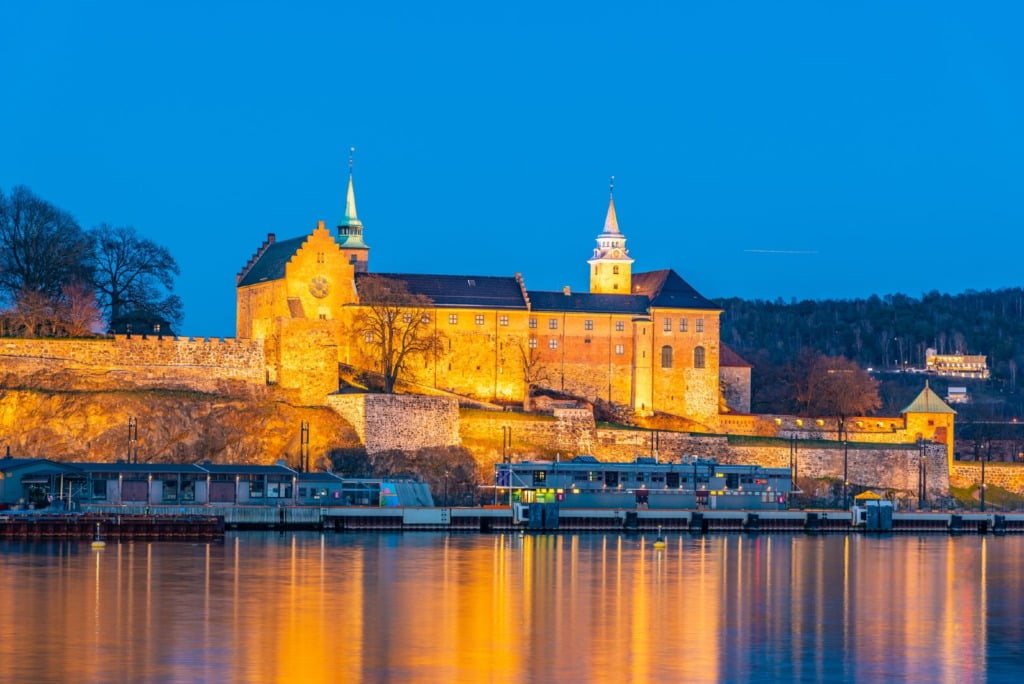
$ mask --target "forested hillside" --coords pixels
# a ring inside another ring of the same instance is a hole
[[[787,395],[783,384],[790,378],[802,350],[812,350],[831,356],[844,356],[867,368],[882,371],[884,410],[892,410],[922,379],[911,376],[902,381],[895,372],[923,367],[928,347],[943,353],[984,354],[988,357],[992,381],[971,383],[973,391],[990,412],[1009,416],[1020,415],[1021,403],[1017,374],[1024,361],[1024,288],[991,291],[969,291],[955,295],[931,292],[919,298],[899,294],[853,300],[749,301],[734,298],[715,300],[723,307],[722,340],[754,365],[754,410],[786,410]],[[906,384],[907,392],[897,389]]]

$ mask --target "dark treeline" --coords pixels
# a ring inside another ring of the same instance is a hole
[[[1003,393],[1009,400],[1018,395],[1017,372],[1024,360],[1024,290],[1016,288],[994,291],[969,291],[955,295],[930,292],[919,298],[898,294],[852,300],[748,301],[734,298],[715,300],[723,307],[722,340],[754,364],[755,405],[760,396],[762,410],[771,408],[763,403],[782,402],[778,409],[786,409],[784,397],[772,397],[772,389],[765,385],[778,384],[785,376],[784,368],[791,367],[807,349],[831,356],[843,356],[880,372],[924,367],[926,352],[930,347],[943,354],[986,354],[992,374],[992,381],[985,384],[991,393]]]

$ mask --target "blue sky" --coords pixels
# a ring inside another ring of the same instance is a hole
[[[73,213],[85,228],[103,222],[131,226],[170,249],[183,269],[176,289],[185,300],[184,334],[228,337],[234,333],[234,276],[269,231],[284,239],[308,232],[320,218],[335,226],[343,211],[348,147],[356,146],[356,199],[371,249],[371,270],[506,275],[522,272],[530,289],[587,288],[587,260],[603,225],[609,176],[615,174],[617,216],[639,270],[673,267],[707,297],[816,298],[1019,286],[1024,239],[1024,54],[1018,37],[1024,14],[1017,3],[907,2],[513,2],[214,3],[210,2],[57,3],[7,2],[0,25],[0,189],[20,184]]]

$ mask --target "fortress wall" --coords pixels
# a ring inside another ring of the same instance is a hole
[[[201,339],[170,337],[117,336],[113,338],[81,339],[23,339],[7,338],[0,340],[0,377],[7,387],[24,386],[58,390],[136,389],[170,389],[222,393],[250,392],[266,384],[264,344],[260,341],[228,339]]]
[[[358,436],[370,454],[391,450],[401,450],[410,451],[427,447],[447,447],[460,445],[458,402],[452,398],[388,394],[336,394],[328,397],[328,405],[354,427]]]
[[[985,469],[985,486],[997,486],[1019,495],[1024,495],[1024,464],[988,462]],[[951,467],[950,478],[950,484],[955,487],[967,487],[981,484],[981,462],[970,462],[954,461]]]

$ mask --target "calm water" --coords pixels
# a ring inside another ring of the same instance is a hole
[[[1016,680],[1024,667],[1024,535],[997,538],[955,537],[668,536],[668,549],[653,550],[650,537],[593,534],[540,536],[408,534],[241,533],[220,544],[128,543],[93,552],[87,543],[0,543],[0,682],[116,682],[120,681],[293,682],[419,681],[424,682],[678,682],[763,680],[972,682]]]

